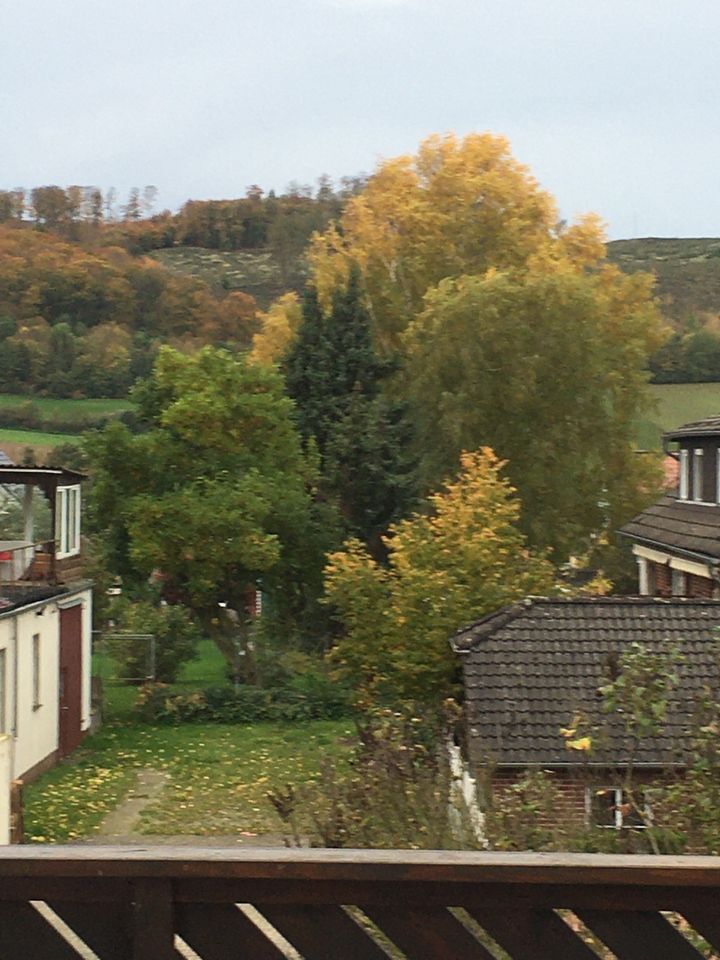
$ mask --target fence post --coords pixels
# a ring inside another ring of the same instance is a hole
[[[164,878],[136,878],[133,887],[132,941],[132,960],[175,960],[173,902],[172,881]]]

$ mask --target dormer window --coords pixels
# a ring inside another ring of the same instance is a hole
[[[679,491],[679,498],[683,500],[687,500],[689,496],[689,451],[684,448],[680,450]]]
[[[694,501],[702,501],[703,497],[702,473],[703,469],[703,452],[702,448],[696,448],[693,452],[692,487],[692,497]]]
[[[56,514],[56,555],[58,559],[78,555],[80,551],[80,486],[57,487]]]

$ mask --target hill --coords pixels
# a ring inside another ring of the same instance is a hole
[[[663,311],[670,319],[682,322],[695,315],[720,313],[720,238],[675,239],[671,238],[643,238],[614,241],[608,244],[608,258],[626,272],[647,271],[655,274],[657,278],[657,290],[663,306]]]

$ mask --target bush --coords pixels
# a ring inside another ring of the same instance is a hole
[[[263,688],[244,684],[236,689],[231,686],[214,686],[199,692],[179,694],[163,684],[148,684],[141,690],[138,706],[144,721],[160,723],[204,722],[238,724],[262,721],[288,722],[322,719],[337,719],[348,716],[350,712],[348,692],[325,676],[311,674],[292,678],[285,686]]]
[[[196,657],[200,633],[189,611],[180,605],[167,605],[155,606],[147,601],[135,602],[122,599],[112,603],[109,613],[111,619],[115,624],[113,631],[117,638],[108,641],[109,651],[119,667],[119,676],[131,680],[141,680],[151,676],[150,641],[142,639],[133,639],[117,636],[122,634],[154,636],[155,649],[154,679],[165,684],[176,680],[180,667]]]

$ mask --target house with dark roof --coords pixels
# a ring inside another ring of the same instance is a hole
[[[9,782],[14,779],[30,780],[78,746],[91,723],[91,632],[92,584],[83,577],[81,527],[81,486],[84,475],[65,469],[0,463],[0,492],[5,502],[14,504],[12,515],[2,514],[3,529],[0,535],[0,844],[7,842],[9,831]]]
[[[675,458],[678,464],[678,476],[676,488],[637,516],[618,532],[629,539],[638,565],[639,594],[653,596],[679,596],[720,599],[720,414],[687,424],[664,434],[665,452]]]
[[[630,598],[612,597],[573,599],[528,599],[485,617],[456,633],[450,644],[462,661],[469,761],[481,780],[488,771],[495,790],[515,783],[529,770],[553,770],[562,800],[557,816],[594,822],[601,826],[622,826],[623,804],[617,774],[627,766],[632,749],[621,722],[606,727],[607,736],[589,751],[569,749],[562,733],[579,713],[591,724],[603,721],[599,688],[610,681],[623,652],[635,641],[651,651],[665,651],[675,644],[684,658],[678,667],[680,678],[670,703],[662,735],[642,743],[632,754],[633,767],[647,780],[656,780],[685,766],[688,735],[700,696],[719,683],[717,645],[714,641],[720,627],[720,602],[698,599]]]

